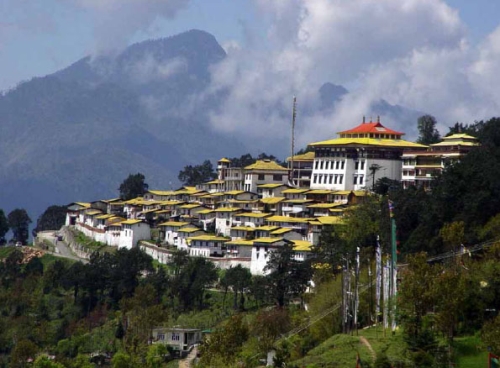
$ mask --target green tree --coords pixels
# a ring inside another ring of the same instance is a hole
[[[29,366],[28,359],[35,359],[36,354],[38,351],[38,346],[29,340],[20,340],[14,347],[11,353],[11,368],[23,368]]]
[[[384,177],[377,180],[374,185],[373,190],[375,193],[384,196],[388,194],[390,190],[391,191],[399,189],[401,186],[401,182],[397,180],[393,180],[386,177]]]
[[[67,210],[67,206],[54,205],[47,208],[44,212],[38,219],[36,228],[33,230],[35,235],[38,232],[48,230],[58,230],[64,225],[66,217]]]
[[[113,357],[111,363],[113,368],[133,368],[133,364],[132,359],[128,353],[122,351],[118,351]]]
[[[9,224],[4,212],[1,208],[0,211],[0,245],[4,244],[5,242],[5,236],[9,230]]]
[[[245,268],[240,265],[235,266],[237,267],[232,267],[227,270],[225,274],[225,278],[227,282],[228,286],[232,288],[234,296],[234,303],[233,305],[234,309],[238,308],[243,311],[244,307],[244,293],[245,289],[251,285],[252,277],[249,269]],[[238,292],[240,295],[239,307],[238,304]]]
[[[278,306],[282,307],[288,303],[290,298],[302,295],[312,277],[312,270],[310,262],[306,261],[301,262],[296,260],[295,261],[293,247],[291,244],[286,243],[274,251],[270,252],[269,260],[264,270],[269,272],[268,279],[272,294]]]
[[[205,290],[217,280],[217,272],[214,264],[205,258],[197,257],[193,258],[189,258],[188,262],[184,268],[180,272],[174,291],[177,294],[182,306],[184,310],[188,310],[197,307],[202,310],[205,294]]]
[[[63,364],[52,361],[47,355],[39,355],[41,356],[37,357],[33,364],[33,368],[64,368]]]
[[[15,209],[8,214],[8,220],[9,226],[12,231],[13,235],[15,241],[20,242],[23,244],[26,244],[28,239],[29,233],[29,225],[32,221],[28,215],[25,209]]]
[[[338,273],[343,263],[342,259],[349,250],[347,243],[343,236],[339,226],[325,225],[322,230],[319,237],[318,243],[312,247],[312,252],[314,256],[314,262],[317,264],[327,264],[334,275]]]
[[[178,178],[184,185],[189,186],[194,186],[215,179],[217,176],[212,164],[209,160],[205,160],[202,164],[193,166],[191,165],[185,166],[184,169],[179,172]]]
[[[483,343],[487,346],[491,347],[492,352],[496,354],[500,354],[500,314],[495,318],[485,323],[482,328],[481,332],[481,336]]]
[[[437,122],[433,116],[429,115],[424,115],[419,117],[417,122],[419,134],[417,141],[418,143],[426,145],[440,142],[440,134],[436,128]]]
[[[145,181],[145,176],[140,173],[134,174],[130,174],[121,184],[119,188],[120,196],[121,200],[129,200],[137,197],[142,196],[148,191],[149,185]]]
[[[241,347],[248,338],[249,330],[247,325],[242,315],[237,315],[232,317],[220,328],[216,329],[214,333],[211,334],[210,339],[200,346],[200,366],[203,367],[229,366],[236,362],[238,357],[237,354],[241,351]]]
[[[162,344],[154,344],[149,347],[146,356],[146,363],[148,368],[159,368],[163,367],[165,363],[168,356],[168,351],[166,346]]]

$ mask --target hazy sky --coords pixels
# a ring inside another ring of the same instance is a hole
[[[500,1],[496,0],[134,0],[0,0],[0,90],[12,88],[20,81],[52,73],[89,54],[114,52],[132,43],[145,39],[169,36],[190,29],[200,29],[212,33],[228,52],[228,58],[213,71],[213,82],[207,94],[226,87],[237,86],[227,97],[225,108],[211,118],[214,128],[232,130],[265,121],[267,129],[279,128],[283,117],[270,115],[269,110],[277,104],[290,105],[290,95],[299,91],[302,99],[313,100],[319,86],[326,81],[344,85],[352,92],[336,109],[333,115],[311,117],[311,130],[334,118],[351,126],[375,99],[383,98],[391,103],[434,114],[444,125],[459,121],[469,122],[499,114],[500,103]]]

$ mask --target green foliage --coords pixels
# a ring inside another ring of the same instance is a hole
[[[291,297],[296,297],[302,295],[312,277],[312,270],[310,262],[306,261],[298,261],[294,259],[294,255],[293,246],[289,244],[284,244],[283,246],[271,252],[266,266],[264,271],[270,271],[268,275],[270,290],[277,304],[281,307],[289,303]]]
[[[119,188],[120,198],[123,200],[129,200],[144,195],[150,186],[145,182],[145,176],[140,173],[136,174],[131,174],[121,183]]]
[[[4,212],[1,208],[0,210],[0,245],[4,244],[5,242],[5,236],[7,233],[9,229],[9,224]]]
[[[54,205],[47,208],[42,215],[38,218],[36,227],[34,230],[35,234],[37,232],[49,230],[58,230],[64,225],[66,217],[67,207],[65,206],[60,206]]]
[[[184,169],[179,172],[178,178],[184,185],[189,186],[193,186],[207,182],[212,180],[216,178],[217,174],[214,169],[212,164],[209,160],[205,160],[202,164],[193,166],[191,165],[185,166]]]
[[[12,351],[11,356],[11,368],[25,367],[28,359],[35,359],[35,356],[38,351],[38,346],[31,341],[25,339],[17,342]]]
[[[249,269],[245,268],[240,265],[235,266],[237,267],[232,267],[227,270],[222,281],[232,288],[234,295],[234,302],[233,306],[235,310],[239,307],[240,311],[244,309],[244,300],[245,302],[244,294],[245,290],[250,286],[252,279]],[[238,292],[240,295],[239,305],[238,303]]]
[[[131,356],[125,352],[119,351],[113,357],[111,363],[113,368],[134,368]]]
[[[211,334],[209,340],[202,345],[200,347],[201,358],[199,363],[201,367],[208,367],[217,366],[214,362],[222,362],[224,367],[235,363],[238,354],[241,350],[242,345],[248,338],[249,329],[244,320],[242,315],[237,315],[232,317],[220,328]]]
[[[162,344],[152,344],[148,349],[146,357],[146,363],[148,368],[159,368],[163,367],[165,362],[169,355],[168,351],[166,346]]]
[[[416,143],[427,145],[440,142],[440,135],[436,128],[437,122],[433,116],[429,115],[424,115],[419,117],[417,123],[418,126],[419,136]]]
[[[8,214],[8,220],[9,226],[13,234],[13,239],[17,242],[21,242],[22,244],[26,244],[28,239],[29,233],[29,224],[32,222],[27,213],[25,209],[21,209],[17,208],[19,209],[15,209]]]
[[[35,359],[33,366],[35,368],[64,368],[64,365],[60,363],[52,361],[47,355],[41,355]]]

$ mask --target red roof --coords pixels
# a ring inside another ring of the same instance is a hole
[[[351,134],[368,133],[385,134],[404,135],[404,133],[392,130],[383,126],[380,122],[371,122],[367,123],[363,123],[352,129],[344,131],[339,132],[338,134]]]

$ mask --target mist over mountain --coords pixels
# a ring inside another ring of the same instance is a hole
[[[33,79],[0,96],[0,207],[8,211],[16,207],[25,207],[34,220],[48,205],[116,197],[120,182],[131,173],[142,172],[152,188],[170,189],[178,186],[177,173],[185,165],[199,163],[206,159],[216,160],[224,156],[237,156],[247,152],[256,153],[263,149],[279,157],[288,155],[289,127],[283,127],[283,136],[266,143],[241,133],[216,130],[210,122],[210,114],[221,108],[226,94],[233,86],[214,92],[210,89],[212,68],[226,58],[226,53],[211,34],[201,31],[193,30],[172,37],[142,42],[132,45],[116,56],[86,57],[51,75]],[[318,88],[318,101],[300,106],[301,114],[308,116],[328,111],[349,92],[344,87],[326,83]],[[415,118],[409,110],[381,101],[379,108],[396,119]],[[286,119],[291,111],[277,111]],[[325,134],[325,139],[333,135],[330,128]]]

